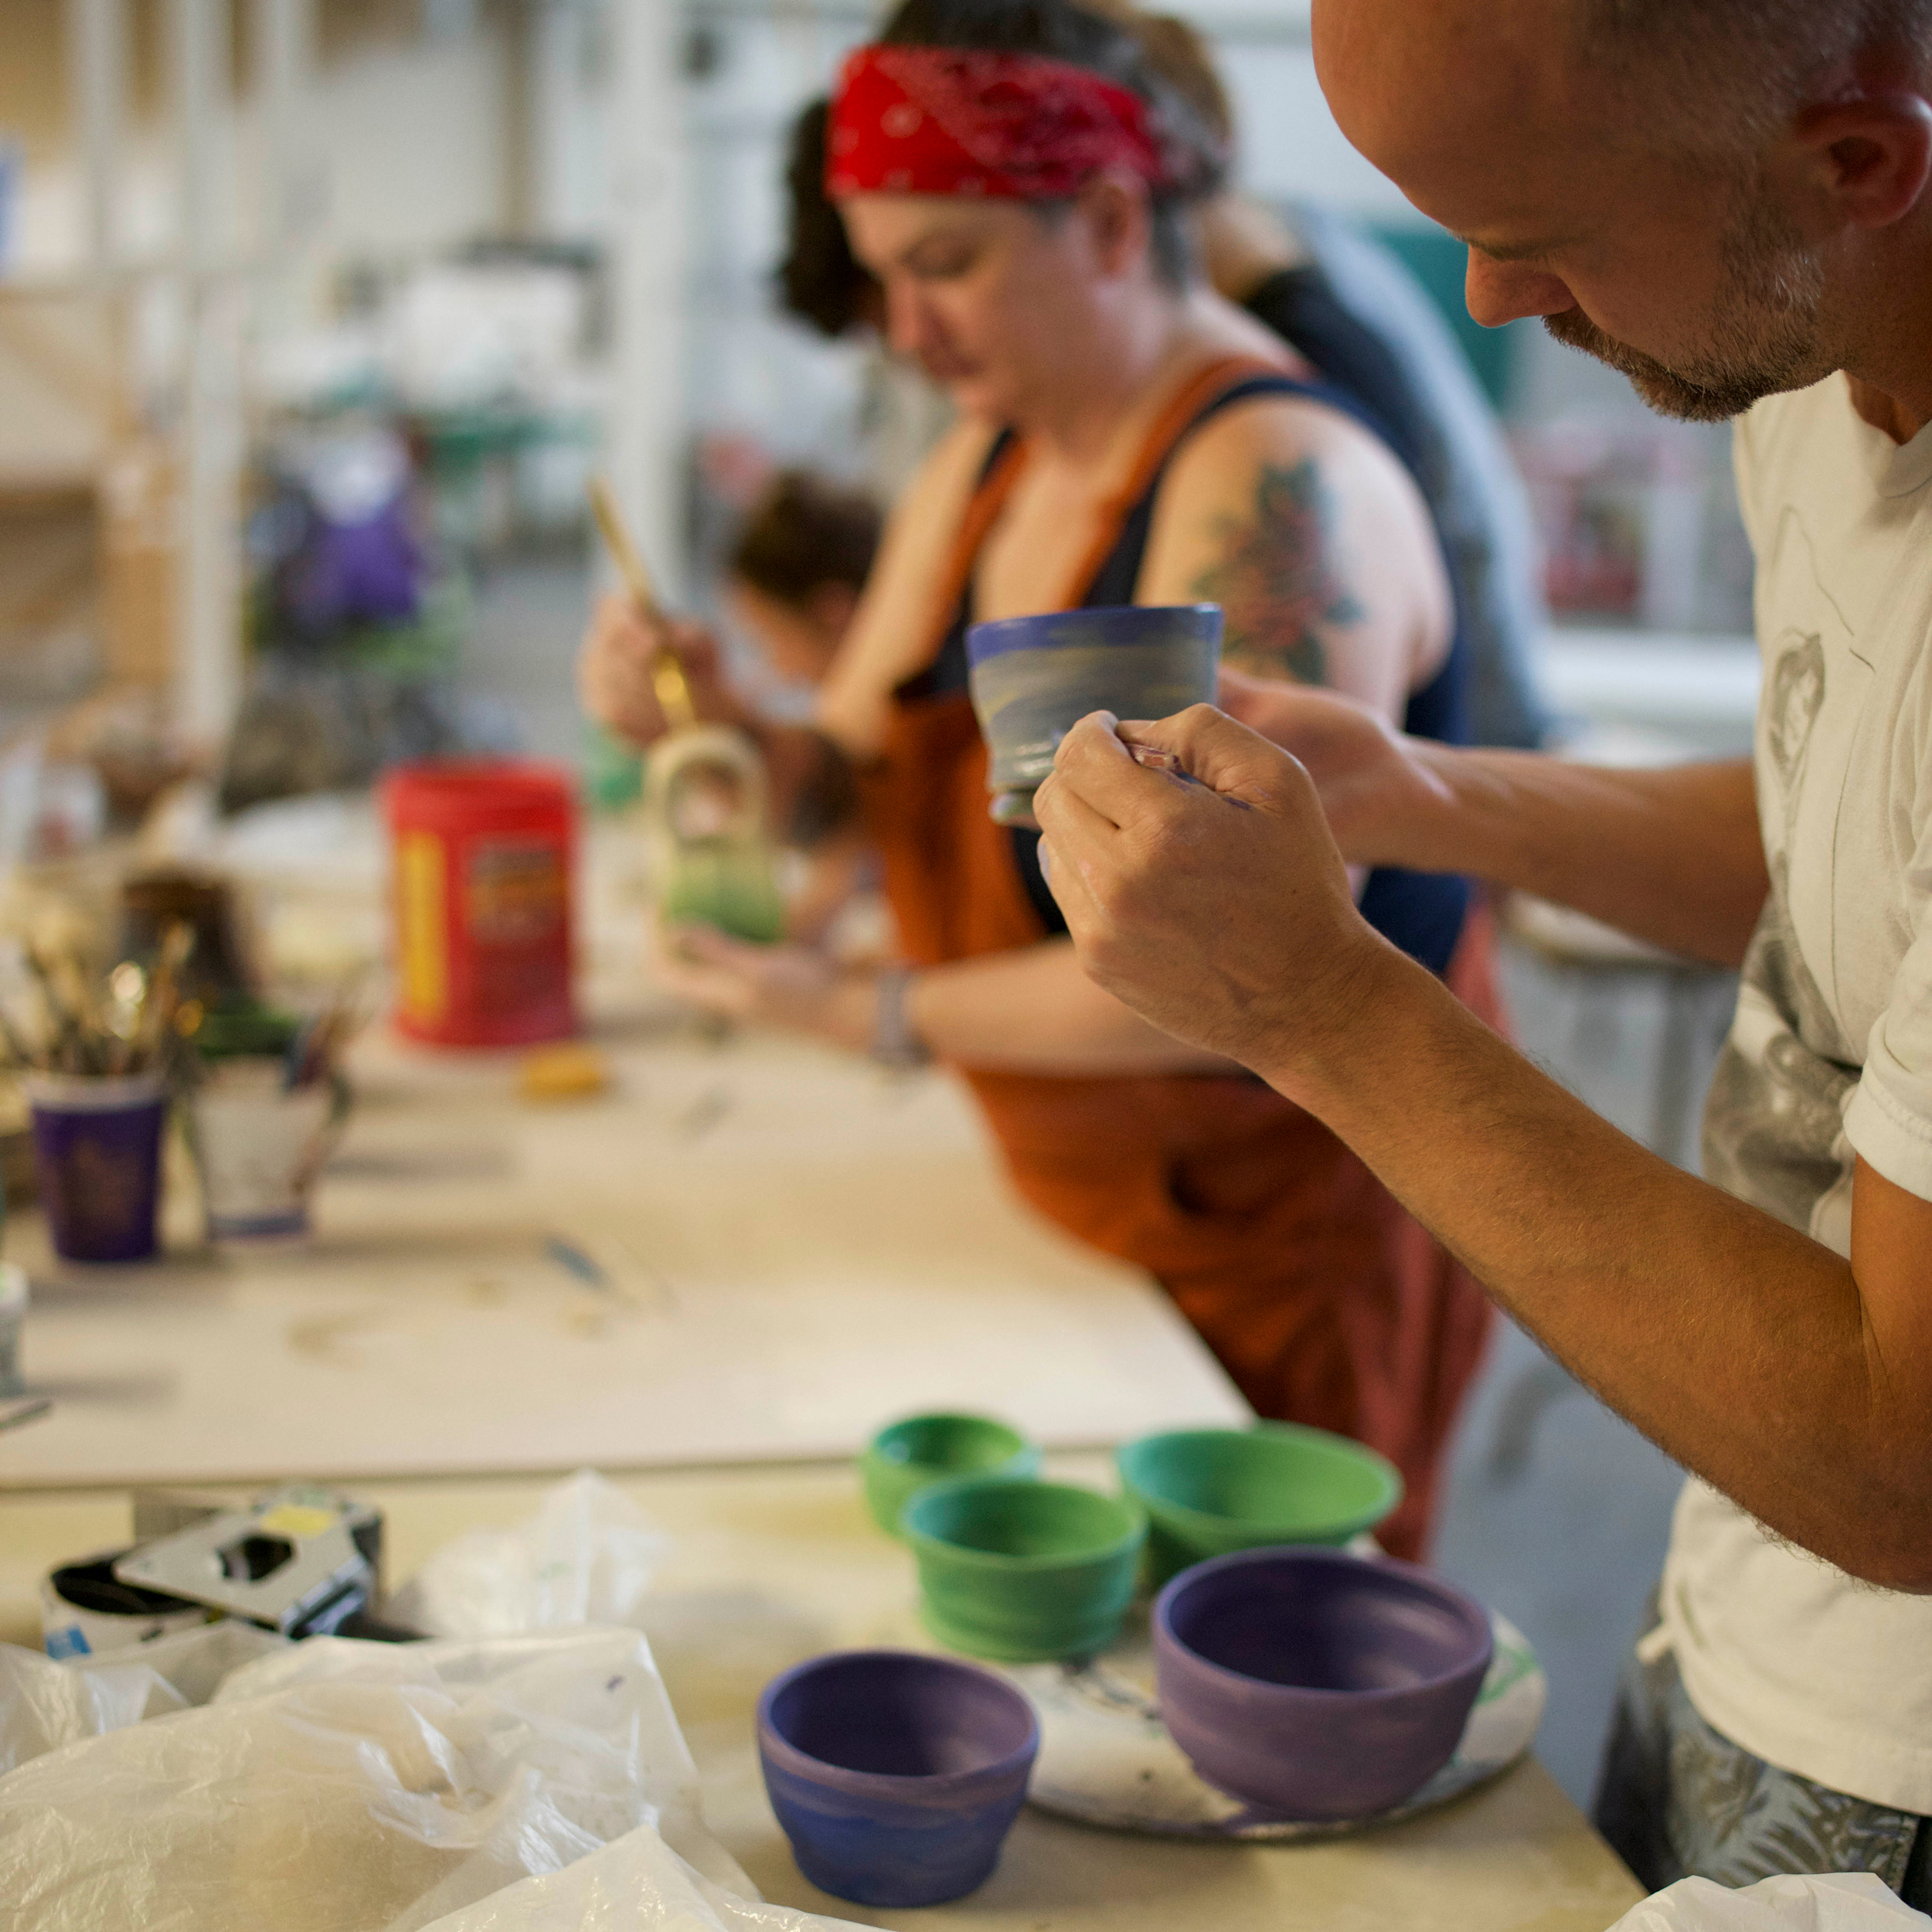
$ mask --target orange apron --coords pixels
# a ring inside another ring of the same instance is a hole
[[[1427,1543],[1442,1452],[1486,1340],[1490,1304],[1476,1283],[1388,1194],[1361,1161],[1317,1120],[1251,1076],[1044,1076],[963,1068],[1022,1195],[1054,1223],[1096,1247],[1152,1273],[1260,1415],[1331,1429],[1376,1447],[1403,1470],[1407,1495],[1380,1536],[1395,1554],[1418,1556]],[[897,700],[883,756],[860,781],[905,959],[920,968],[1032,946],[1049,937],[1017,872],[1007,832],[988,817],[985,752],[968,696]],[[1165,410],[1065,608],[1077,604],[1124,515],[1206,400],[1258,366],[1240,359],[1206,369]],[[938,607],[935,656],[984,540],[1026,458],[1016,442],[985,478],[963,521]],[[1492,933],[1480,907],[1472,912],[1447,977],[1452,987],[1492,1026],[1500,1022],[1492,973]]]

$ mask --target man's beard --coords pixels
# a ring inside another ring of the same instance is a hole
[[[1822,277],[1819,266],[1759,192],[1733,219],[1722,240],[1725,273],[1706,349],[1671,365],[1612,338],[1577,308],[1543,318],[1545,328],[1556,341],[1590,355],[1627,377],[1645,403],[1662,414],[1692,421],[1716,422],[1739,415],[1767,396],[1811,386],[1837,365],[1820,344]]]

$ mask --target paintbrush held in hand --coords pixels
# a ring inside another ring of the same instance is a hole
[[[126,960],[97,979],[71,951],[46,951],[29,943],[23,951],[38,996],[38,1023],[24,1023],[18,1015],[0,1009],[0,1045],[15,1070],[81,1077],[121,1077],[171,1071],[181,1049],[179,978],[195,944],[194,929],[183,920],[168,926],[154,959],[146,964]]]
[[[588,486],[590,502],[597,528],[640,615],[648,623],[662,627],[667,617],[645,563],[626,527],[614,491],[607,477],[594,475]],[[687,731],[700,722],[684,667],[673,651],[662,648],[651,662],[653,688],[668,725],[674,731]]]

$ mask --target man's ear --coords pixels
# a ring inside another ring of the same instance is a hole
[[[1097,266],[1107,274],[1119,275],[1131,267],[1151,247],[1151,225],[1148,191],[1139,177],[1122,169],[1103,170],[1082,185],[1076,198],[1076,209],[1091,239]]]
[[[1874,90],[1806,110],[1798,117],[1792,132],[1804,151],[1812,179],[1848,225],[1867,230],[1886,226],[1903,219],[1919,204],[1932,179],[1932,102],[1916,91],[1903,88]]]

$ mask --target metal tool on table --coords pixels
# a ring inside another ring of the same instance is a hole
[[[660,912],[668,922],[709,924],[740,938],[760,943],[776,942],[784,933],[784,913],[765,827],[768,786],[764,760],[750,737],[733,727],[699,722],[683,665],[667,648],[651,659],[653,689],[671,730],[648,753],[642,809]],[[590,498],[595,520],[634,603],[648,621],[662,624],[666,617],[645,566],[624,526],[608,481],[600,475],[590,482]]]
[[[375,1613],[381,1597],[382,1513],[321,1486],[299,1483],[277,1488],[240,1509],[159,1491],[134,1493],[135,1546],[113,1561],[113,1574],[122,1583],[182,1599],[294,1638],[328,1634],[384,1641],[410,1641],[421,1634],[386,1621]]]

